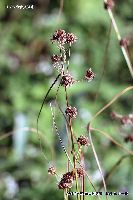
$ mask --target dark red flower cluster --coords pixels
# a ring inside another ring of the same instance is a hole
[[[86,71],[85,79],[88,81],[90,81],[94,79],[95,75],[93,71],[92,72],[91,68]]]
[[[89,141],[88,137],[87,137],[83,135],[81,135],[77,140],[78,143],[82,146],[88,146],[89,145]]]
[[[51,38],[52,43],[56,41],[63,45],[64,44],[66,43],[66,34],[64,30],[60,29],[58,31],[57,29],[53,35],[52,40]]]
[[[75,82],[73,78],[70,74],[66,73],[66,74],[62,76],[61,81],[61,85],[65,87],[71,86],[74,82]]]
[[[84,172],[83,168],[76,168],[77,178],[79,178],[83,177],[84,173]],[[73,176],[73,180],[76,180],[76,175],[72,170]]]
[[[62,57],[59,55],[54,55],[53,53],[53,57],[52,55],[51,59],[53,63],[57,63],[61,61],[62,61]]]
[[[61,179],[61,180],[58,185],[58,188],[61,189],[71,188],[73,183],[73,177],[71,172],[66,172],[68,173],[64,174],[62,178]]]
[[[66,33],[64,30],[60,29],[58,31],[57,29],[53,35],[53,36],[51,40],[53,42],[57,41],[58,42],[62,45],[64,45],[66,43],[73,43],[77,41],[77,37],[72,33]]]
[[[112,9],[115,5],[114,0],[106,0],[108,1],[104,1],[104,8],[107,9]]]
[[[120,115],[115,112],[112,112],[111,115],[112,119],[115,120],[119,120],[121,123],[122,124],[124,125],[129,124],[133,125],[133,114],[125,115]]]
[[[70,117],[71,118],[76,118],[77,114],[77,109],[74,107],[68,106],[65,111],[66,115]]]
[[[62,176],[64,177],[61,178],[61,180],[58,185],[58,188],[61,189],[71,188],[73,183],[73,180],[76,180],[76,172],[77,174],[77,178],[81,178],[84,174],[84,170],[81,168],[75,168],[77,169],[70,171],[72,172],[68,172]]]
[[[67,43],[73,43],[77,41],[77,37],[72,33],[67,33],[66,42]]]
[[[49,166],[48,173],[48,174],[55,175],[56,173],[56,171],[54,167],[52,165],[50,168]]]

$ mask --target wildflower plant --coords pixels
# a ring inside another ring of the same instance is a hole
[[[77,43],[77,37],[72,33],[67,33],[63,30],[59,29],[59,30],[55,31],[51,39],[52,43],[55,43],[58,49],[60,54],[58,55],[53,55],[51,58],[53,65],[58,71],[60,74],[60,83],[59,85],[63,87],[65,92],[66,100],[65,105],[66,103],[66,108],[64,112],[62,111],[66,121],[67,127],[67,129],[69,133],[68,138],[68,142],[71,143],[68,148],[72,148],[66,150],[60,138],[60,141],[62,146],[65,151],[68,161],[68,165],[67,172],[64,173],[62,178],[61,179],[58,184],[58,188],[61,189],[68,191],[73,186],[73,182],[76,181],[76,190],[79,191],[78,184],[79,178],[83,178],[84,176],[84,170],[80,163],[81,155],[82,152],[81,149],[82,146],[86,146],[90,143],[88,137],[81,135],[78,139],[77,137],[73,130],[73,120],[76,120],[76,118],[78,114],[77,108],[74,106],[70,105],[69,100],[67,89],[68,91],[69,87],[78,82],[71,74],[69,68],[70,63],[71,47],[76,41]],[[84,77],[85,80],[89,81],[93,80],[94,76],[95,76],[92,70],[88,69]],[[57,131],[57,127],[55,121],[54,115],[53,114],[53,119],[55,127]],[[73,161],[72,162],[70,157],[71,157],[70,152],[71,152]],[[72,166],[69,166],[71,162]],[[55,94],[58,95],[58,93]],[[78,148],[75,147],[77,146]]]
[[[68,140],[68,144],[67,145],[63,143],[56,121],[55,115],[52,104],[50,104],[53,122],[53,126],[60,142],[60,144],[66,156],[67,160],[67,170],[62,174],[60,178],[58,173],[55,168],[55,166],[50,166],[48,170],[48,174],[56,177],[58,182],[58,189],[64,190],[64,199],[68,199],[68,193],[75,188],[76,192],[85,192],[85,176],[87,176],[95,192],[96,189],[91,180],[85,169],[84,154],[83,148],[87,148],[91,146],[100,172],[102,177],[103,185],[106,193],[107,189],[104,177],[97,154],[92,140],[91,133],[96,131],[99,132],[110,139],[114,143],[121,148],[133,156],[133,152],[125,147],[123,147],[120,143],[116,141],[110,136],[106,133],[98,129],[93,128],[92,122],[93,122],[95,118],[99,115],[106,109],[123,94],[129,90],[133,89],[132,86],[127,88],[119,94],[118,94],[106,105],[102,109],[96,113],[92,119],[88,124],[87,129],[89,136],[82,134],[78,137],[74,131],[73,124],[76,119],[78,115],[78,110],[75,106],[70,104],[70,98],[68,94],[69,87],[71,87],[81,81],[75,79],[71,73],[70,69],[71,48],[77,40],[77,36],[72,33],[66,33],[65,30],[60,29],[56,30],[51,39],[52,44],[56,46],[60,54],[53,54],[51,57],[52,64],[54,69],[58,71],[58,75],[52,84],[44,98],[37,118],[37,134],[38,132],[38,123],[41,112],[46,99],[50,91],[57,81],[59,81],[59,85],[56,92],[55,98],[55,102],[62,115],[65,120],[66,124],[66,129]],[[60,87],[64,87],[65,99],[64,105],[66,105],[64,111],[59,104],[58,99],[58,93]],[[115,119],[119,119],[122,123],[126,124],[130,122],[132,124],[132,116],[120,116],[117,114],[113,113],[112,116]],[[95,74],[90,67],[86,71],[82,80],[89,82],[93,81]],[[106,9],[114,7],[111,0],[108,5],[104,4]],[[125,142],[132,141],[132,135],[125,138]],[[42,145],[40,139],[40,146],[43,153]],[[122,43],[127,43],[124,39]],[[81,198],[78,194],[77,199]],[[83,199],[85,198],[83,194]],[[105,198],[108,199],[108,197]]]
[[[63,149],[68,160],[67,169],[62,176],[62,177],[58,183],[58,188],[64,190],[65,192],[68,192],[70,188],[72,188],[75,181],[76,187],[76,191],[79,192],[84,191],[84,180],[85,170],[84,163],[81,164],[81,159],[83,163],[83,159],[84,155],[82,150],[84,145],[86,149],[89,145],[89,138],[86,136],[82,134],[78,137],[76,135],[73,129],[73,123],[76,119],[78,115],[78,109],[74,106],[70,104],[69,100],[68,91],[69,87],[72,87],[72,85],[78,83],[79,81],[74,78],[71,74],[70,69],[69,71],[70,66],[71,48],[72,45],[77,42],[77,36],[74,35],[76,34],[70,33],[66,33],[64,30],[60,29],[55,31],[51,39],[52,44],[56,46],[59,51],[58,55],[52,54],[51,59],[53,66],[58,72],[59,73],[53,84],[51,86],[46,95],[44,99],[38,116],[38,120],[45,100],[46,100],[47,96],[54,85],[59,79],[59,86],[57,90],[55,98],[56,104],[59,108],[63,115],[66,122],[67,129],[68,135],[68,145],[64,145],[57,126],[55,116],[53,110],[52,104],[50,104],[52,113],[53,120],[53,124],[57,135],[59,139],[61,146]],[[59,105],[58,100],[58,93],[59,87],[63,87],[64,88],[65,96],[65,110],[63,111]],[[89,82],[93,80],[95,76],[95,75],[91,68],[89,68],[84,74],[83,80]],[[52,165],[48,170],[48,174],[55,175],[56,173],[55,169]],[[67,194],[68,193],[65,193],[65,199],[67,195]],[[80,183],[78,182],[82,182],[82,187]],[[37,127],[38,125],[38,121],[37,122]],[[37,129],[38,131],[38,126]]]
[[[68,94],[69,87],[71,87],[79,82],[81,82],[71,75],[70,66],[71,51],[72,45],[77,42],[78,38],[74,33],[67,33],[65,30],[59,29],[54,32],[51,38],[52,45],[56,45],[59,53],[51,55],[51,59],[54,69],[58,71],[58,75],[52,84],[45,96],[42,103],[37,119],[37,134],[38,132],[38,125],[39,119],[43,106],[48,95],[51,90],[58,80],[59,84],[55,97],[55,102],[57,106],[65,120],[66,124],[66,129],[68,140],[68,144],[64,144],[61,137],[60,132],[57,126],[52,104],[50,104],[53,122],[53,126],[60,142],[60,144],[66,156],[67,160],[67,170],[62,174],[60,178],[58,172],[56,172],[55,168],[56,167],[52,166],[48,169],[48,173],[56,176],[58,183],[58,189],[64,190],[64,199],[68,199],[68,192],[74,190],[77,192],[85,192],[85,177],[86,175],[95,192],[96,189],[91,180],[87,172],[86,173],[84,158],[85,160],[83,148],[87,148],[91,146],[98,168],[101,174],[103,185],[105,192],[107,191],[105,179],[107,178],[103,173],[93,142],[92,137],[92,132],[98,132],[108,138],[112,142],[119,147],[125,151],[130,155],[133,155],[133,151],[127,148],[118,142],[114,139],[107,133],[101,130],[97,129],[93,127],[93,121],[105,110],[109,107],[120,97],[127,92],[133,89],[133,85],[128,87],[119,93],[108,103],[95,114],[87,125],[87,129],[88,135],[82,134],[78,137],[75,132],[73,126],[74,122],[78,116],[78,110],[75,106],[70,104],[70,98]],[[114,0],[104,0],[104,8],[108,11],[111,21],[116,33],[119,43],[120,47],[122,51],[131,75],[133,75],[132,65],[128,55],[127,46],[129,45],[129,41],[125,38],[121,38],[114,16],[112,11],[115,5]],[[132,124],[132,115],[128,116],[120,116],[114,112],[111,116],[115,119],[119,120],[123,124]],[[65,109],[63,110],[59,104],[58,99],[58,93],[60,87],[64,87],[65,99]],[[93,81],[95,77],[95,73],[93,72],[92,68],[88,68],[85,72],[82,80],[89,82]],[[125,138],[125,142],[132,142],[132,134]],[[82,199],[78,194],[76,199]],[[42,147],[41,140],[40,141],[40,146],[43,153]],[[126,157],[124,157],[120,160],[122,160]],[[109,174],[113,171],[111,171],[107,174]],[[85,198],[83,194],[83,199]],[[118,165],[116,162],[116,166]],[[97,198],[101,199],[100,197]],[[105,198],[108,199],[108,197]]]
[[[67,165],[61,170],[64,171],[60,173],[56,164],[53,164],[48,167],[47,172],[48,175],[53,177],[57,182],[56,186],[60,191],[64,191],[64,199],[67,200],[69,199],[68,192],[74,191],[79,192],[86,192],[86,183],[89,179],[89,188],[91,184],[93,191],[100,191],[104,186],[104,190],[107,191],[106,183],[115,170],[125,158],[133,156],[132,143],[133,145],[133,134],[132,130],[133,126],[133,115],[132,113],[124,115],[114,112],[112,112],[111,116],[113,120],[111,122],[115,121],[120,124],[120,131],[125,133],[122,134],[122,138],[125,143],[123,144],[116,140],[107,132],[94,127],[94,122],[96,118],[100,115],[121,97],[122,95],[133,90],[133,85],[129,86],[118,93],[104,106],[97,112],[92,117],[88,123],[85,132],[79,130],[75,131],[74,125],[76,120],[77,122],[79,115],[79,110],[77,106],[73,103],[71,101],[69,93],[70,87],[73,87],[73,85],[77,85],[81,81],[76,79],[71,72],[71,52],[72,48],[79,39],[74,33],[69,33],[62,29],[57,29],[53,34],[50,39],[52,45],[56,47],[58,53],[51,55],[52,67],[58,74],[57,76],[48,90],[43,99],[43,101],[37,117],[37,131],[35,128],[25,127],[21,129],[27,132],[37,133],[39,140],[40,144],[40,148],[45,160],[49,161],[47,157],[44,152],[42,142],[41,132],[39,129],[39,120],[41,112],[49,94],[51,90],[57,82],[58,84],[57,90],[55,96],[55,104],[65,122],[66,132],[62,134],[66,134],[67,140],[67,144],[63,141],[61,132],[59,127],[56,122],[56,114],[52,103],[50,103],[51,112],[51,116],[53,124],[50,122],[52,127],[54,130],[59,141],[66,160]],[[128,154],[122,155],[122,157],[104,174],[93,142],[93,138],[98,132],[101,137],[105,137],[114,144]],[[106,12],[108,13],[111,24],[110,27],[110,33],[113,26],[118,40],[118,44],[121,49],[131,76],[133,79],[133,69],[132,64],[129,57],[128,48],[130,42],[127,37],[122,37],[118,28],[113,11],[115,8],[117,2],[113,0],[103,0],[103,6]],[[94,185],[90,174],[87,170],[86,164],[85,151],[89,151],[92,150],[96,163],[101,174],[102,181],[98,189]],[[87,82],[87,84],[91,84],[96,75],[91,66],[84,72],[82,80]],[[61,106],[58,98],[60,94],[59,91],[60,87],[64,91],[64,95],[63,108]],[[0,137],[0,141],[8,137],[13,134],[13,131]],[[109,46],[109,42],[110,38],[108,38],[108,43],[105,49],[105,54],[107,54]],[[86,199],[84,195],[81,196],[77,195],[76,198],[82,200]],[[124,128],[128,126],[128,134],[126,134]],[[103,69],[105,69],[106,62],[107,58],[105,58]],[[47,144],[47,138],[45,142],[50,149],[54,148]],[[92,198],[87,196],[87,200]],[[98,200],[102,197],[97,196]],[[111,35],[109,32],[109,37]],[[93,133],[95,135],[92,137]]]

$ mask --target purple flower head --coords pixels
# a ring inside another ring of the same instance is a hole
[[[89,145],[89,141],[88,137],[87,137],[83,135],[82,135],[78,138],[77,142],[82,146],[88,146]]]
[[[69,116],[71,118],[76,118],[77,114],[77,109],[74,107],[69,106],[67,107],[65,112],[67,116]]]
[[[77,41],[77,37],[72,33],[67,33],[66,38],[66,43],[73,43]]]
[[[85,79],[89,81],[93,80],[95,76],[94,72],[91,70],[91,68],[86,71]]]
[[[53,35],[52,40],[51,38],[52,43],[56,41],[60,43],[62,45],[64,45],[66,42],[66,32],[64,30],[60,29],[58,31],[57,29]]]
[[[70,74],[66,73],[66,74],[62,76],[61,83],[61,85],[65,87],[70,86],[74,83],[74,79],[73,78]]]

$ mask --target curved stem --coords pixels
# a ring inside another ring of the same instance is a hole
[[[121,96],[127,92],[133,89],[133,86],[130,86],[126,88],[114,96],[111,100],[112,101],[108,101],[110,102],[108,103],[94,115],[91,120],[89,124],[88,123],[88,128],[90,125],[90,123],[91,125],[94,120],[94,118],[95,120],[97,116],[98,116],[111,105]]]
[[[108,134],[104,131],[102,131],[98,129],[91,127],[92,132],[93,131],[96,131],[104,135],[105,136],[111,141],[119,147],[128,153],[132,155],[133,155],[133,151],[128,149],[121,144],[115,140]]]

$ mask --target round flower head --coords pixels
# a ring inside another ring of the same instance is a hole
[[[49,167],[48,172],[48,174],[55,175],[56,174],[56,170],[55,170],[54,166],[50,166],[52,167]]]
[[[55,55],[53,54],[51,58],[51,59],[53,63],[57,63],[61,61],[62,61],[62,57],[59,55]]]
[[[67,116],[69,116],[71,118],[76,118],[77,114],[77,109],[74,107],[69,106],[67,107],[65,112]]]
[[[83,177],[84,173],[84,170],[81,168],[76,168],[77,178],[79,178]],[[73,176],[73,180],[76,180],[76,175],[72,170]]]
[[[66,43],[73,43],[77,41],[77,37],[72,33],[67,33],[66,38]]]
[[[95,75],[93,71],[92,72],[91,68],[86,71],[85,79],[88,81],[90,81],[94,79]]]
[[[57,29],[53,35],[52,40],[51,38],[52,43],[56,41],[60,43],[62,45],[64,45],[66,42],[66,34],[64,30],[60,29],[58,31]]]
[[[61,83],[62,86],[66,87],[72,85],[74,82],[74,80],[70,74],[66,73],[66,74],[62,76]]]
[[[61,189],[71,188],[73,183],[73,179],[72,174],[71,172],[66,172],[68,173],[64,174],[62,178],[61,179],[61,180],[58,185],[58,188]]]
[[[87,137],[83,135],[82,135],[78,138],[77,142],[82,146],[88,146],[89,145],[89,141],[88,137]]]

